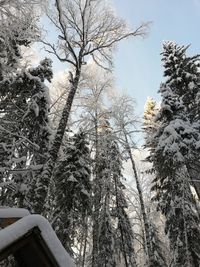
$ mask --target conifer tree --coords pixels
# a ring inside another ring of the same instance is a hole
[[[154,133],[158,126],[158,122],[155,121],[156,116],[159,110],[157,105],[156,101],[152,100],[154,99],[150,97],[148,97],[146,102],[145,107],[143,119],[143,128],[145,132],[145,147],[146,145],[149,147],[154,145],[149,143],[150,142],[152,141],[151,137]]]
[[[30,173],[30,165],[34,165],[34,168],[38,169],[38,165],[43,165],[45,158],[45,154],[48,150],[49,140],[50,135],[48,114],[49,110],[49,97],[48,89],[44,83],[45,79],[50,80],[52,76],[51,65],[51,61],[47,59],[44,59],[37,68],[25,70],[17,74],[15,78],[7,84],[7,83],[2,82],[2,90],[0,106],[2,111],[4,112],[4,116],[2,116],[1,133],[2,134],[1,141],[5,139],[1,154],[2,160],[2,164],[5,168],[3,181],[10,183],[12,180],[12,186],[11,190],[7,189],[6,198],[7,198],[7,204],[33,208],[33,199],[34,193],[30,194],[29,190],[32,190],[31,185],[33,186]],[[17,197],[18,201],[16,203],[15,201]],[[11,202],[8,201],[9,197]]]
[[[188,88],[188,78],[195,77],[187,71],[190,60],[185,54],[186,48],[178,46],[170,42],[164,44],[163,49],[164,74],[167,78],[165,83],[161,85],[160,91],[162,98],[161,108],[157,118],[160,125],[152,137],[154,140],[155,146],[151,153],[151,158],[155,172],[154,186],[151,188],[156,191],[154,199],[158,201],[158,206],[162,212],[166,217],[166,225],[165,230],[169,237],[172,256],[171,267],[187,266],[194,267],[199,266],[200,262],[200,238],[199,217],[196,209],[196,205],[191,190],[190,181],[190,177],[187,165],[197,159],[198,155],[198,146],[200,138],[199,133],[199,125],[190,121],[190,114],[186,113],[187,107],[184,99],[185,95],[183,92]]]
[[[7,114],[12,111],[11,105],[13,108],[16,105],[15,100],[12,104],[13,96],[15,94],[15,90],[10,90],[11,86],[16,78],[16,75],[20,68],[20,61],[21,57],[20,48],[22,46],[27,46],[37,38],[38,32],[36,25],[36,18],[33,12],[31,2],[29,6],[25,5],[23,1],[19,1],[2,1],[0,8],[0,88],[1,86],[0,99],[1,124],[0,133],[0,165],[1,169],[0,174],[0,182],[5,182],[4,176],[8,176],[7,164],[10,164],[11,159],[14,155],[16,145],[18,145],[16,128],[13,122],[6,119]],[[9,131],[12,126],[13,132]],[[18,106],[15,111],[20,109]],[[18,8],[20,3],[20,9]],[[14,111],[13,116],[15,117]],[[17,95],[19,92],[16,92]]]
[[[22,67],[21,60],[23,56],[21,47],[28,47],[38,38],[38,30],[36,24],[37,19],[32,6],[32,0],[28,1],[24,0],[14,0],[12,1],[0,1],[0,89],[0,178],[0,205],[11,206],[28,207],[30,203],[31,197],[29,193],[32,169],[28,172],[30,160],[34,158],[41,153],[40,146],[42,142],[40,133],[47,131],[47,100],[48,92],[47,88],[44,84],[44,81],[47,77],[44,70],[45,60],[40,65],[42,75],[43,71],[43,79],[33,71],[40,68],[29,69]],[[9,257],[1,266],[16,266],[17,264],[13,257]],[[49,59],[46,67],[46,70],[51,68]],[[37,110],[33,107],[38,105]]]
[[[164,249],[163,241],[161,239],[159,235],[158,227],[156,225],[151,218],[150,220],[149,218],[150,230],[150,236],[152,249],[153,253],[152,253],[154,257],[153,258],[151,261],[152,265],[152,267],[168,267],[166,257]]]
[[[123,261],[125,266],[137,266],[136,261],[136,257],[134,249],[134,236],[132,226],[126,210],[127,210],[128,206],[124,193],[125,186],[122,183],[119,178],[122,176],[115,177],[117,176],[114,177],[115,187],[116,208],[115,210],[116,214],[115,215],[117,219],[118,222],[116,232],[116,238],[118,242],[118,244],[116,244],[116,248],[118,257],[123,258],[122,263]],[[116,160],[116,164],[119,163]]]
[[[91,184],[90,180],[91,170],[91,159],[85,134],[83,132],[79,132],[70,138],[63,148],[63,156],[58,163],[54,174],[55,186],[55,191],[53,192],[55,196],[54,202],[55,208],[53,211],[53,225],[57,234],[64,246],[72,256],[74,253],[72,247],[73,247],[79,231],[86,231],[82,227],[87,217],[91,212]]]
[[[52,76],[51,65],[51,61],[46,59],[36,68],[30,68],[22,67],[21,62],[23,56],[21,47],[28,47],[39,37],[39,31],[37,27],[37,16],[34,12],[34,6],[35,2],[31,0],[27,6],[26,0],[22,1],[15,0],[13,1],[2,1],[0,8],[0,85],[1,89],[0,96],[0,109],[1,115],[0,119],[1,123],[0,132],[0,158],[1,162],[0,166],[1,194],[0,198],[2,205],[15,205],[28,207],[31,198],[27,187],[30,183],[31,176],[28,165],[34,162],[34,166],[43,163],[35,160],[38,156],[43,154],[44,146],[48,149],[47,144],[44,145],[44,141],[48,143],[49,128],[48,130],[48,107],[49,103],[48,96],[48,90],[44,83],[45,80],[50,81]],[[25,195],[29,195],[26,202],[24,202]]]
[[[93,245],[93,250],[96,249],[98,250],[92,252],[97,256],[92,266],[98,266],[103,265],[109,267],[116,266],[115,251],[115,233],[112,220],[111,209],[111,204],[113,200],[113,195],[112,193],[114,189],[112,179],[112,159],[110,154],[111,146],[111,142],[109,133],[105,134],[103,126],[100,130],[102,130],[99,141],[99,151],[98,159],[97,168],[96,172],[98,173],[97,179],[94,181],[98,184],[94,188],[99,190],[94,192],[94,198],[98,199],[99,203],[98,207],[99,211],[98,214],[98,218],[94,219],[98,221],[98,225],[94,224],[95,229],[93,229],[93,236],[95,233],[98,238],[97,241],[97,249]]]
[[[187,50],[189,46],[179,46],[171,42],[170,42],[165,45],[165,49],[163,53],[163,61],[165,70],[164,74],[167,79],[166,82],[178,96],[184,106],[185,112],[186,117],[187,115],[188,121],[192,124],[199,124],[199,92],[198,94],[200,83],[200,73],[199,69],[200,63],[200,59],[199,55],[194,56],[190,57],[186,55]],[[193,162],[189,161],[187,163],[187,167],[190,177],[190,182],[195,189],[199,199],[200,199],[200,186],[199,179],[200,181],[199,172],[200,168],[199,159],[198,155]],[[198,127],[197,125],[194,127]]]
[[[99,239],[98,245],[97,258],[94,266],[100,266],[100,264],[107,266],[116,266],[121,262],[123,262],[124,266],[136,266],[135,255],[133,245],[133,233],[129,219],[126,211],[127,205],[123,191],[124,187],[121,181],[123,177],[121,172],[122,170],[122,164],[120,152],[114,136],[110,131],[109,127],[105,127],[105,121],[100,129],[101,132],[99,138],[99,151],[97,169],[97,178],[94,182],[99,184],[95,187],[99,190],[94,192],[94,197],[97,197],[99,201],[99,207],[98,228],[93,230],[98,231],[97,235]]]

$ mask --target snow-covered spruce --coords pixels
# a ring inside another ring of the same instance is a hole
[[[48,59],[44,59],[38,67],[20,71],[16,74],[14,78],[8,81],[2,81],[1,83],[0,108],[4,115],[1,118],[0,136],[1,136],[0,150],[1,164],[1,182],[5,184],[1,191],[1,204],[10,206],[15,205],[22,207],[28,207],[33,210],[34,210],[36,203],[34,203],[34,188],[36,184],[36,180],[41,168],[36,167],[42,165],[46,158],[45,154],[48,150],[50,134],[48,112],[49,114],[49,102],[48,89],[44,83],[45,80],[50,80],[52,76],[51,65],[51,61]],[[30,166],[35,164],[36,168],[30,167]],[[40,183],[38,180],[37,182],[38,186]]]
[[[199,216],[191,189],[191,185],[194,185],[190,171],[190,167],[194,162],[199,160],[199,143],[200,139],[199,128],[199,123],[194,118],[193,113],[195,109],[190,107],[187,102],[188,91],[193,90],[193,85],[191,88],[191,82],[196,83],[199,78],[197,66],[198,57],[191,58],[186,56],[186,47],[181,47],[171,42],[163,44],[163,61],[165,70],[164,73],[167,79],[165,83],[161,85],[160,90],[162,101],[160,110],[157,116],[157,121],[159,122],[159,126],[154,133],[152,137],[154,146],[150,147],[151,153],[150,158],[153,164],[153,169],[155,172],[154,184],[152,188],[155,192],[154,200],[158,201],[158,206],[162,212],[166,217],[166,226],[165,230],[169,237],[172,256],[171,267],[195,267],[200,265],[200,237]],[[195,100],[195,92],[193,96]]]
[[[63,151],[63,155],[57,163],[53,177],[55,186],[51,193],[55,196],[53,203],[54,207],[51,212],[51,216],[53,221],[53,226],[57,234],[63,245],[70,254],[75,256],[74,254],[73,247],[75,247],[76,239],[80,240],[82,235],[84,235],[87,230],[87,218],[89,214],[91,214],[91,168],[91,160],[86,135],[80,131],[72,137],[66,139],[62,147]]]
[[[108,130],[104,130],[99,134],[98,149],[98,159],[96,168],[96,174],[94,190],[95,199],[99,200],[95,207],[98,211],[98,214],[95,210],[95,215],[93,229],[93,235],[98,236],[97,248],[93,246],[93,250],[98,250],[93,252],[96,256],[96,260],[93,264],[96,266],[104,265],[115,266],[117,262],[121,262],[125,266],[136,266],[135,254],[133,245],[134,237],[126,210],[127,206],[123,191],[124,187],[121,182],[122,174],[122,164],[121,157],[117,143],[115,139],[116,137]]]

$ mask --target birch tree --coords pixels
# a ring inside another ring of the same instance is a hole
[[[101,131],[109,127],[105,122],[105,118],[109,115],[109,110],[106,106],[105,101],[106,96],[112,85],[112,77],[108,72],[93,64],[89,64],[88,67],[83,70],[82,75],[83,79],[82,88],[81,107],[83,110],[82,116],[81,114],[82,121],[81,125],[84,129],[90,135],[91,148],[94,160],[93,167],[93,195],[95,196],[93,199],[93,208],[92,221],[93,225],[92,230],[92,244],[93,248],[92,253],[92,267],[96,264],[98,252],[99,234],[99,223],[101,195],[101,179],[100,175],[101,157],[100,157],[102,145],[101,140]],[[112,225],[109,226],[112,228]]]
[[[139,198],[141,211],[143,220],[144,227],[145,243],[147,258],[148,266],[153,266],[153,260],[154,256],[151,248],[150,231],[150,227],[146,212],[143,194],[138,173],[135,161],[132,153],[132,149],[136,147],[133,141],[132,134],[137,131],[136,128],[136,124],[137,120],[134,114],[134,104],[133,100],[129,97],[125,95],[121,96],[123,97],[118,97],[115,101],[112,107],[112,115],[116,129],[118,133],[119,139],[120,140],[128,159],[130,159],[132,168],[134,175],[137,189]]]
[[[58,31],[58,40],[56,45],[46,42],[44,42],[49,52],[52,53],[62,62],[68,63],[72,69],[70,73],[70,81],[71,85],[68,95],[57,130],[56,134],[51,147],[49,153],[41,178],[41,183],[43,184],[43,188],[38,188],[36,193],[39,205],[41,206],[36,211],[41,214],[43,203],[46,197],[48,185],[51,177],[61,144],[73,102],[79,83],[82,70],[82,66],[86,63],[87,59],[92,58],[98,65],[102,65],[105,67],[112,65],[112,53],[115,47],[120,41],[129,37],[143,36],[146,30],[147,24],[142,24],[137,28],[132,31],[129,30],[124,20],[118,18],[110,8],[106,1],[102,0],[72,0],[67,1],[57,0],[53,11],[57,16],[49,15],[50,19]]]

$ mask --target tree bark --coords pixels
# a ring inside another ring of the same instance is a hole
[[[84,241],[83,250],[82,263],[82,267],[86,266],[85,265],[86,254],[87,244],[88,229],[88,219],[86,216],[85,222],[85,226]]]
[[[71,88],[65,105],[62,114],[57,131],[55,136],[51,147],[49,151],[48,157],[45,165],[44,166],[41,176],[39,177],[39,181],[37,181],[35,201],[35,205],[34,210],[35,212],[40,214],[43,213],[45,200],[47,196],[48,188],[55,164],[57,160],[60,147],[61,147],[62,142],[65,131],[68,121],[75,94],[77,90],[80,78],[80,73],[81,73],[80,69],[77,69],[76,72],[75,76],[72,82],[71,83]]]

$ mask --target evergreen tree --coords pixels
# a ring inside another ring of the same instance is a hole
[[[69,139],[67,144],[63,149],[63,158],[61,158],[57,164],[53,178],[55,181],[55,191],[54,193],[55,197],[54,201],[55,207],[53,211],[53,225],[57,234],[64,246],[72,256],[74,253],[72,247],[73,247],[79,231],[86,230],[81,227],[87,217],[91,212],[91,184],[90,180],[91,170],[91,159],[85,134],[83,132],[79,132]]]
[[[111,157],[113,161],[112,165],[113,173],[113,180],[115,193],[115,210],[116,214],[115,215],[117,219],[117,230],[116,230],[120,246],[117,255],[121,255],[123,258],[125,267],[126,266],[136,266],[136,263],[134,247],[134,236],[132,228],[127,212],[128,205],[126,199],[124,191],[126,188],[123,184],[121,180],[123,179],[122,170],[123,169],[122,162],[122,158],[120,153],[119,148],[116,142],[112,143]]]
[[[105,121],[101,128],[101,133],[99,139],[99,151],[97,169],[97,177],[99,178],[94,181],[98,184],[99,191],[94,192],[94,197],[99,199],[99,211],[98,226],[99,231],[97,235],[99,239],[96,266],[104,265],[105,266],[117,266],[121,261],[126,266],[136,266],[135,255],[133,245],[133,233],[129,219],[126,211],[127,205],[123,191],[124,187],[121,181],[122,177],[122,162],[120,152],[114,136],[110,131],[108,127],[105,127]]]
[[[161,239],[159,235],[158,227],[156,225],[152,220],[153,219],[149,219],[150,229],[150,233],[151,245],[153,253],[152,253],[154,257],[151,259],[152,267],[167,267],[166,255],[165,254],[163,241]]]
[[[190,123],[195,124],[199,124],[199,92],[198,94],[200,83],[200,70],[199,72],[200,59],[198,55],[191,57],[187,56],[186,54],[188,47],[183,46],[179,46],[171,42],[170,42],[165,45],[165,50],[163,53],[163,59],[165,71],[164,74],[167,78],[166,83],[167,84],[176,91],[176,93],[184,105],[185,113]],[[187,167],[190,177],[190,182],[195,189],[199,199],[200,199],[200,184],[199,182],[200,178],[199,173],[200,167],[199,158],[197,155],[196,160],[187,162]]]
[[[34,191],[33,187],[32,175],[30,171],[31,166],[37,169],[39,165],[43,164],[45,159],[45,154],[48,150],[49,140],[50,135],[48,114],[49,110],[49,97],[48,89],[44,83],[47,78],[49,82],[52,76],[51,65],[51,61],[48,59],[44,59],[38,67],[22,71],[16,74],[14,78],[9,80],[9,82],[1,81],[1,89],[2,87],[1,95],[0,108],[4,115],[1,118],[1,152],[2,182],[12,183],[12,187],[6,189],[6,196],[3,197],[2,204],[7,205],[17,205],[21,207],[27,207],[34,208],[33,199],[34,193],[30,193],[31,190]]]
[[[145,107],[143,119],[143,128],[145,132],[145,145],[149,147],[154,145],[149,143],[152,141],[151,137],[152,135],[158,127],[158,122],[155,121],[156,116],[159,110],[157,105],[156,101],[155,101],[150,97],[148,97],[146,102]]]
[[[114,228],[112,223],[112,219],[109,204],[108,206],[108,201],[110,196],[108,191],[105,197],[105,201],[101,209],[100,215],[99,232],[98,246],[99,250],[97,256],[96,266],[115,267],[116,267],[115,242],[115,237]]]
[[[160,91],[162,98],[161,108],[157,118],[159,126],[153,136],[155,146],[151,153],[151,158],[155,172],[154,186],[151,188],[156,191],[154,199],[158,201],[158,206],[162,212],[166,217],[166,232],[169,236],[172,255],[171,267],[187,266],[194,267],[199,266],[200,262],[200,238],[199,217],[196,209],[196,205],[191,191],[190,182],[190,177],[188,169],[188,164],[196,160],[198,156],[198,144],[200,139],[199,132],[199,125],[190,121],[190,114],[187,114],[187,109],[184,98],[184,89],[187,84],[187,78],[192,76],[186,71],[190,60],[185,55],[186,48],[178,46],[172,42],[164,44],[163,59],[165,69],[164,74],[167,78],[166,82],[161,85]]]
[[[98,266],[102,265],[107,267],[116,266],[115,249],[115,232],[113,224],[112,213],[111,209],[113,201],[113,193],[114,189],[112,179],[112,174],[113,170],[111,166],[112,166],[111,149],[111,143],[110,134],[104,132],[103,128],[98,129],[102,132],[99,141],[98,159],[97,166],[97,176],[94,182],[99,184],[94,188],[99,190],[94,192],[94,199],[98,199],[99,203],[98,204],[98,217],[94,219],[98,221],[98,225],[96,225],[96,229],[93,229],[93,235],[94,233],[98,236],[97,242],[98,250],[94,252],[97,256],[93,266]],[[106,124],[104,122],[103,126]],[[97,248],[93,248],[93,250]]]
[[[0,11],[0,106],[0,110],[1,114],[0,119],[1,123],[0,132],[0,171],[1,193],[0,199],[1,205],[7,205],[30,206],[32,200],[29,193],[31,176],[29,163],[36,165],[43,163],[39,160],[35,160],[38,155],[42,156],[44,148],[40,148],[48,145],[43,142],[48,142],[49,130],[47,129],[48,120],[47,116],[48,112],[48,90],[43,81],[48,80],[52,77],[51,64],[50,60],[45,59],[37,68],[31,68],[27,69],[20,64],[23,57],[21,47],[28,47],[39,37],[39,31],[37,27],[37,17],[34,11],[34,1],[29,1],[28,5],[26,1],[13,0],[15,1],[2,1]],[[25,202],[25,195],[27,198]]]
[[[10,108],[15,106],[15,101],[12,103],[15,92],[14,89],[10,91],[11,84],[13,84],[20,67],[21,54],[20,49],[21,46],[28,46],[31,42],[35,40],[38,34],[38,30],[36,26],[36,18],[31,9],[31,5],[27,6],[20,0],[20,10],[18,1],[4,1],[1,3],[0,14],[0,89],[0,110],[1,114],[0,118],[1,122],[0,133],[0,182],[5,184],[5,177],[11,175],[7,169],[7,168],[15,154],[15,148],[19,143],[15,124],[15,120],[11,121],[7,120],[7,114],[13,110]],[[21,110],[17,105],[12,115],[15,117],[16,110]],[[5,190],[1,188],[1,197],[5,194]],[[14,132],[9,132],[11,127]],[[9,114],[10,118],[11,114]]]
[[[119,179],[120,176],[114,178],[115,182],[115,186],[116,208],[116,217],[118,222],[116,232],[116,238],[118,242],[118,244],[116,244],[116,248],[117,252],[116,254],[122,258],[125,266],[137,266],[136,261],[136,257],[134,249],[134,236],[132,228],[131,223],[126,210],[129,207],[125,198],[124,191],[125,187]]]

